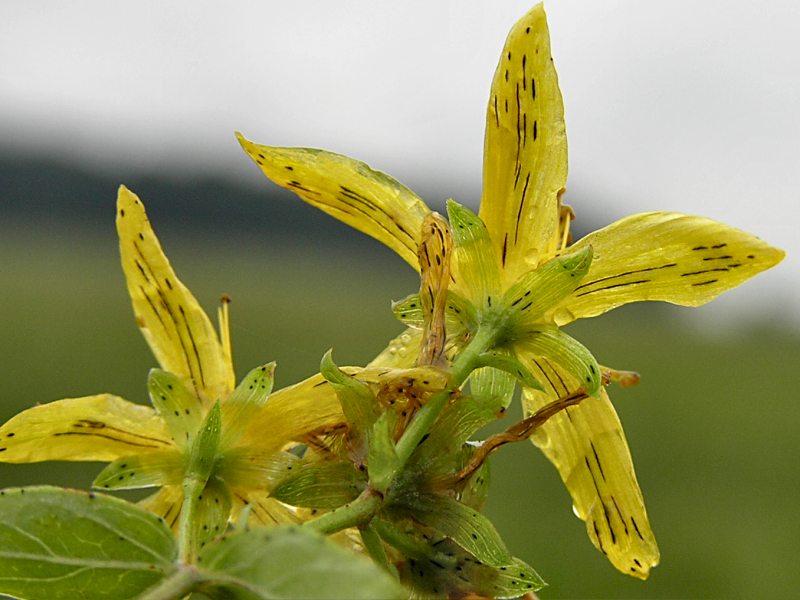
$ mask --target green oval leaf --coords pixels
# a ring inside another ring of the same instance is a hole
[[[202,592],[214,599],[259,600],[279,598],[330,599],[399,599],[408,596],[401,586],[377,565],[338,546],[320,534],[297,526],[285,525],[267,529],[261,528],[225,536],[207,546],[199,555],[198,564],[207,583]]]
[[[137,597],[172,572],[176,549],[173,536],[162,519],[126,501],[104,495],[45,486],[0,490],[0,592],[29,600],[52,600],[82,598],[118,600]]]

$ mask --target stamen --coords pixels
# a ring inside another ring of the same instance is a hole
[[[604,378],[619,385],[624,388],[631,387],[639,383],[640,379],[640,374],[634,371],[615,370],[605,367],[601,367]]]
[[[228,364],[233,369],[230,332],[229,307],[231,300],[230,296],[224,294],[220,299],[220,305],[218,308],[218,317],[220,333],[220,340],[224,356]]]
[[[570,223],[574,220],[575,216],[574,212],[569,205],[560,205],[560,226],[562,230],[561,233],[561,242],[559,252],[562,252],[567,247],[570,242]]]

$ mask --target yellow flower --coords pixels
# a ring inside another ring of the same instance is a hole
[[[585,521],[590,540],[621,571],[644,579],[660,559],[619,419],[596,373],[596,362],[585,348],[558,329],[576,319],[595,316],[629,302],[657,300],[698,307],[780,261],[784,254],[753,236],[705,218],[667,212],[640,213],[624,218],[570,245],[571,209],[560,202],[567,178],[567,148],[562,99],[550,52],[549,35],[543,8],[538,4],[514,26],[508,37],[493,80],[487,109],[483,187],[479,218],[451,201],[448,207],[455,243],[450,286],[448,334],[462,333],[461,343],[488,321],[502,317],[501,334],[495,340],[499,351],[515,355],[541,384],[544,390],[523,388],[523,401],[527,414],[582,387],[593,396],[555,416],[534,434],[533,441],[557,468],[572,497],[576,514]],[[297,193],[305,201],[383,242],[419,271],[417,254],[423,220],[430,210],[417,195],[392,178],[350,158],[320,150],[256,145],[237,133],[242,146],[270,180]],[[398,366],[414,359],[422,333],[413,327],[397,338],[374,363]],[[500,371],[483,369],[474,374],[472,385],[507,398],[508,384]],[[413,313],[413,300],[399,306]]]
[[[226,299],[220,309],[220,336],[194,297],[175,275],[149,223],[140,199],[123,186],[118,195],[117,225],[123,267],[136,319],[161,368],[152,370],[147,384],[154,408],[136,404],[110,394],[65,399],[33,407],[12,418],[0,428],[0,460],[16,463],[51,460],[112,461],[93,483],[100,489],[161,488],[142,503],[175,528],[182,508],[186,476],[206,460],[203,486],[196,514],[202,538],[209,537],[247,504],[251,506],[251,520],[263,523],[292,520],[294,514],[267,496],[270,486],[297,458],[282,450],[285,445],[307,433],[340,423],[343,417],[335,394],[319,375],[294,386],[271,394],[274,362],[254,369],[236,388],[231,356]]]

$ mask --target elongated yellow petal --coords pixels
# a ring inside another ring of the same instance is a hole
[[[36,406],[16,415],[0,428],[0,461],[12,463],[38,462],[52,460],[91,461],[110,461],[133,453],[144,454],[174,447],[165,423],[156,414],[152,408],[135,404],[108,393],[93,396],[65,399]]]
[[[593,543],[621,572],[643,579],[647,578],[650,569],[659,563],[659,552],[651,529],[625,437],[615,410],[603,387],[598,397],[590,397],[552,417],[533,435],[532,440],[556,467],[572,498],[576,514],[585,521],[588,534]],[[533,374],[544,387],[545,391],[523,389],[523,401],[526,413],[531,414],[546,404],[577,389],[580,385],[566,370],[545,359],[530,354],[525,364],[529,365]]]
[[[595,316],[626,303],[647,300],[658,300],[686,306],[699,306],[781,261],[784,253],[752,235],[706,218],[667,212],[652,212],[631,215],[583,238],[574,246],[575,250],[592,246],[594,258],[587,274],[573,293],[557,306],[552,315],[558,324],[564,324],[578,318]]]
[[[332,387],[321,375],[317,374],[303,381],[272,393],[266,403],[251,420],[238,445],[251,445],[266,452],[279,450],[290,441],[295,440],[312,431],[321,432],[334,429],[344,424],[344,416],[337,397]]]
[[[483,192],[479,214],[489,231],[508,280],[514,280],[520,273],[530,270],[545,258],[552,241],[558,234],[559,215],[557,194],[566,185],[567,169],[567,146],[562,99],[550,50],[549,32],[543,7],[540,3],[514,25],[508,37],[493,80],[487,111],[484,157]]]
[[[414,268],[418,271],[417,252],[423,220],[430,210],[416,194],[391,177],[370,167],[364,163],[345,156],[321,150],[305,148],[282,148],[255,144],[237,132],[237,138],[247,154],[252,158],[267,177],[277,184],[294,192],[305,201],[353,227],[377,239],[395,251]]]
[[[136,195],[121,185],[118,196],[117,227],[119,237],[122,263],[137,322],[160,365],[166,370],[185,379],[188,387],[195,390],[199,398],[209,405],[218,399],[226,397],[234,387],[233,369],[223,350],[216,332],[209,319],[189,290],[180,282],[170,265],[150,225],[143,205]]]

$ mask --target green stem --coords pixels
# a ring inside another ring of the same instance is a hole
[[[195,517],[199,497],[206,485],[206,481],[190,476],[185,479],[183,485],[183,502],[179,519],[178,538],[178,555],[181,562],[188,564],[194,562],[197,548],[196,538]]]
[[[499,329],[493,326],[479,328],[472,340],[459,354],[452,366],[450,381],[447,388],[433,395],[423,407],[419,410],[410,424],[397,443],[396,448],[398,459],[397,471],[400,471],[425,435],[428,433],[449,399],[452,392],[462,385],[467,378],[480,362],[480,355],[493,346]]]
[[[158,585],[141,595],[138,600],[178,600],[186,596],[193,591],[196,587],[204,578],[193,566],[180,566],[172,575],[161,581]]]
[[[355,500],[317,518],[307,522],[306,526],[322,533],[328,535],[347,528],[367,523],[377,511],[381,504],[382,498],[368,489]]]

